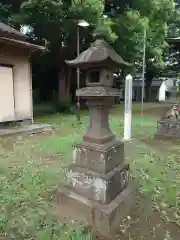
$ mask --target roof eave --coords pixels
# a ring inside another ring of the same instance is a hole
[[[169,43],[180,43],[180,37],[176,38],[168,38],[165,40]]]
[[[77,62],[77,59],[69,61],[67,60],[65,60],[65,63],[72,67],[82,69],[95,68],[103,67],[112,68],[121,68],[132,67],[133,65],[134,64],[127,63],[123,61],[121,62],[116,62],[109,58],[99,61],[79,62],[81,61]]]
[[[48,51],[45,47],[37,45],[31,43],[18,40],[4,37],[0,37],[0,41],[6,43],[14,45],[18,45],[25,48],[29,49],[29,50],[34,52],[35,51]]]

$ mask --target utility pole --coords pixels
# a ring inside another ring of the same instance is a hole
[[[143,64],[142,79],[142,87],[141,91],[142,89],[141,98],[141,120],[143,126],[143,122],[144,108],[144,93],[145,83],[145,79],[146,63],[146,42],[147,34],[146,29],[144,29],[144,33],[143,48]]]
[[[80,98],[78,94],[77,99],[77,105],[76,114],[77,122],[80,122]],[[77,25],[77,56],[79,56],[80,52],[79,47],[80,49],[79,43],[80,45],[79,36],[79,25]],[[78,67],[77,69],[77,90],[79,90],[80,86],[80,71]]]
[[[83,28],[89,27],[90,24],[84,20],[80,20],[79,22],[78,20],[77,27],[77,57],[79,56],[80,52],[80,27],[85,27]],[[77,102],[76,106],[77,106],[76,110],[76,114],[77,122],[80,122],[80,98],[81,97],[77,96]],[[79,90],[80,86],[80,71],[81,70],[77,69],[77,90]]]

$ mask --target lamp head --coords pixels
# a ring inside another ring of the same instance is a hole
[[[89,27],[90,24],[86,21],[84,20],[79,20],[77,25],[83,27]]]

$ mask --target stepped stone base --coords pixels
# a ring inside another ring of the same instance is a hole
[[[66,168],[66,179],[65,186],[61,187],[58,192],[57,208],[58,215],[62,217],[69,217],[74,220],[86,220],[93,229],[102,235],[108,237],[112,236],[119,228],[122,218],[126,217],[134,204],[134,192],[131,175],[130,176],[129,165],[124,163],[124,143],[115,139],[102,145],[101,144],[84,142],[81,144],[74,145],[73,156],[73,164]]]
[[[167,119],[165,120],[161,120],[157,122],[157,132],[155,136],[157,138],[171,138],[180,139],[180,122],[179,120],[175,120]]]
[[[93,230],[99,232],[103,236],[108,237],[112,236],[116,233],[123,218],[128,216],[129,213],[134,204],[135,194],[135,189],[134,185],[131,181],[126,188],[114,199],[107,205],[103,205],[92,200],[88,200],[87,198],[83,197],[78,194],[73,192],[71,188],[63,187],[59,188],[58,195],[56,212],[59,217],[64,218],[68,218],[82,222],[86,221],[92,226]]]

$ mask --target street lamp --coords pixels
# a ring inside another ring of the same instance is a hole
[[[79,28],[82,27],[86,28],[87,26],[88,28],[90,24],[87,21],[83,20],[79,20],[77,24],[77,56],[79,56],[80,52],[80,41],[79,36],[80,36],[79,32]],[[77,109],[76,113],[77,121],[80,122],[80,99],[78,95],[77,98]],[[80,87],[80,72],[78,68],[77,70],[77,87],[78,91]]]

